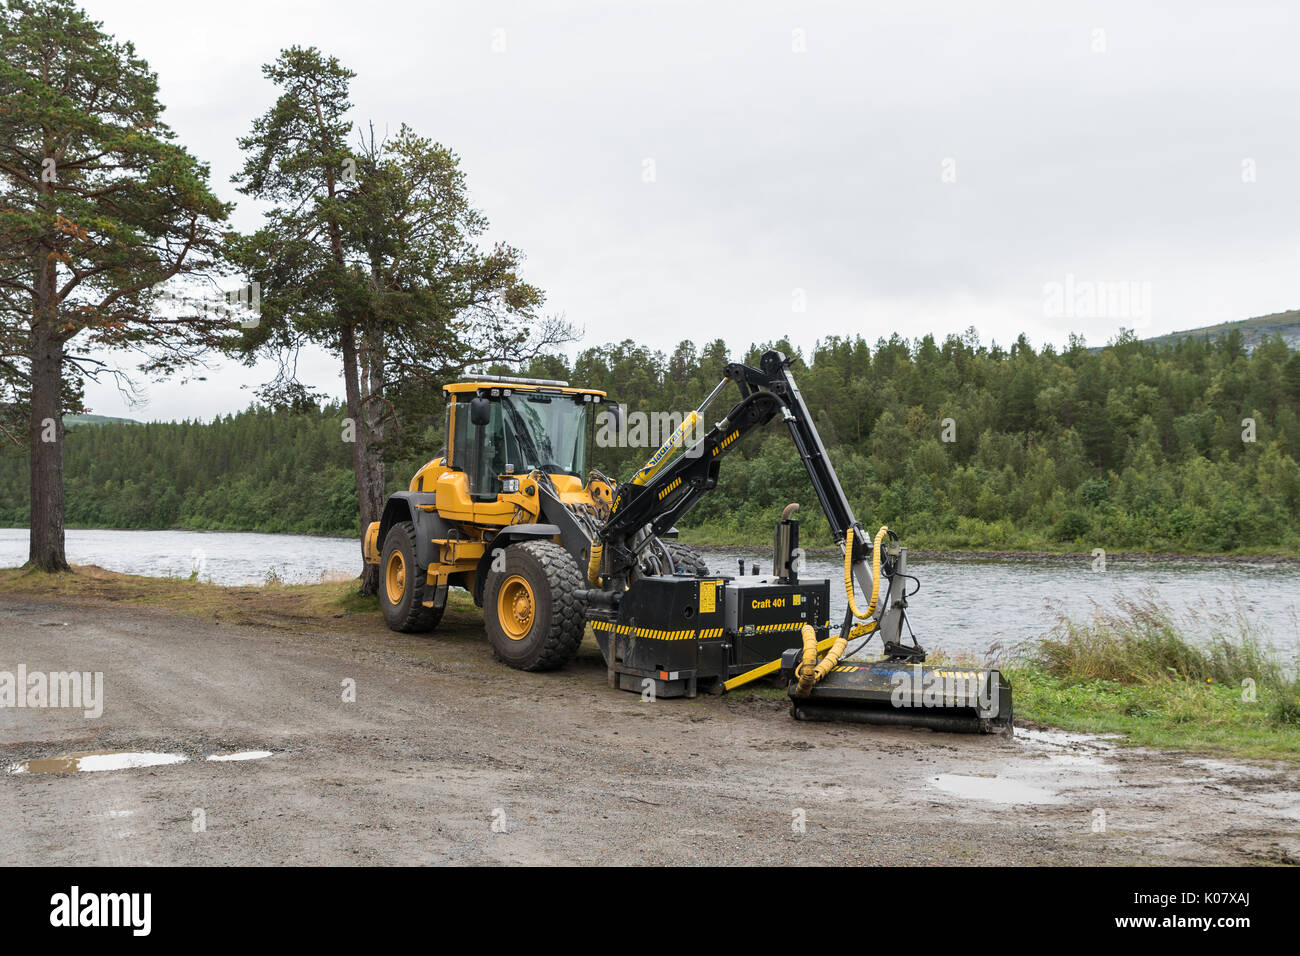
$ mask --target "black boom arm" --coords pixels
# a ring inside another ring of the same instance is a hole
[[[723,380],[736,382],[743,396],[727,415],[669,465],[642,484],[625,483],[618,487],[610,518],[600,532],[609,566],[616,576],[635,562],[635,541],[647,526],[654,536],[665,533],[709,491],[716,486],[720,461],[745,435],[769,423],[778,413],[783,417],[837,541],[842,544],[849,529],[854,529],[854,563],[867,553],[871,542],[862,533],[803,399],[788,368],[792,360],[775,350],[763,354],[758,369],[738,363],[727,364]]]

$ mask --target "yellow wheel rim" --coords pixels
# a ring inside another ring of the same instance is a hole
[[[498,619],[507,637],[514,641],[522,640],[528,635],[532,627],[535,613],[535,604],[533,591],[528,582],[520,575],[511,575],[501,586],[498,593]]]
[[[391,605],[395,606],[401,603],[406,588],[406,572],[404,559],[400,551],[393,551],[390,555],[386,566],[385,585],[388,599]]]

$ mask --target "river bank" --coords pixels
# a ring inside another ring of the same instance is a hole
[[[1062,545],[1049,550],[1044,547],[1007,549],[967,548],[961,549],[916,547],[904,541],[911,557],[959,560],[1023,560],[1068,562],[1079,561],[1091,563],[1095,559],[1092,549],[1083,549],[1077,545]],[[1226,553],[1157,550],[1147,551],[1129,550],[1105,550],[1106,561],[1141,560],[1199,562],[1300,564],[1300,553],[1265,549],[1254,551],[1245,550]],[[680,529],[679,541],[694,547],[723,552],[753,554],[758,548],[728,542],[713,534],[694,534],[692,529]],[[841,554],[841,549],[832,545],[804,545],[805,554],[824,557]]]

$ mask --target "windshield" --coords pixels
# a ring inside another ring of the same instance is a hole
[[[550,474],[566,473],[580,477],[585,473],[587,406],[580,398],[563,395],[518,393],[492,398],[489,423],[475,427],[470,423],[470,403],[466,401],[453,402],[449,407],[449,427],[454,436],[450,466],[468,474],[470,495],[485,500],[495,498],[499,491],[499,477],[507,473],[524,474],[538,468]]]
[[[578,398],[540,394],[518,393],[498,400],[504,427],[504,465],[509,465],[516,474],[538,469],[550,473],[564,473],[581,476],[585,468],[587,405]]]

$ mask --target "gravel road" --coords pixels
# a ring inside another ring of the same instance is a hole
[[[751,694],[651,702],[609,689],[594,645],[561,672],[533,676],[499,666],[466,618],[453,637],[393,635],[368,616],[322,624],[269,616],[257,625],[93,603],[71,606],[0,594],[0,671],[103,671],[105,687],[102,718],[63,709],[0,709],[0,859],[12,864],[824,864],[1248,864],[1300,862],[1300,770],[1286,765],[1249,764],[1114,747],[1102,740],[1020,728],[1014,740],[792,721],[780,700]],[[121,751],[180,755],[184,761],[136,769],[51,773],[28,761],[71,754]],[[207,756],[269,750],[261,759],[210,761]],[[355,682],[355,702],[343,700],[346,682]]]

